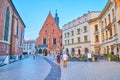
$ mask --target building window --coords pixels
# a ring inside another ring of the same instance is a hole
[[[114,14],[114,9],[112,9],[112,19],[114,19],[115,13]]]
[[[87,26],[84,27],[84,32],[87,32]]]
[[[20,46],[22,46],[22,44],[24,36],[24,30],[25,29],[21,30],[20,42]]]
[[[80,34],[80,29],[77,29],[77,34]]]
[[[72,36],[74,36],[74,31],[71,31]]]
[[[28,48],[31,49],[31,46]]]
[[[66,33],[64,33],[65,39],[66,37]]]
[[[99,42],[99,36],[97,35],[95,35],[95,42]]]
[[[102,37],[103,39],[102,40],[104,41],[104,33],[102,33]]]
[[[68,39],[68,43],[69,45],[69,41]]]
[[[57,44],[56,43],[56,38],[53,38],[53,45]]]
[[[78,43],[80,43],[80,37],[78,37]]]
[[[8,41],[9,33],[9,26],[10,18],[10,14],[9,7],[7,7],[6,12],[6,14],[5,24],[4,33],[4,40],[7,41]]]
[[[65,44],[67,44],[66,40],[65,39]]]
[[[16,28],[17,26],[16,31],[16,36],[18,36],[18,31],[19,27],[18,20],[17,21],[17,25]]]
[[[110,25],[111,22],[110,13],[108,16],[108,22]]]
[[[53,28],[53,32],[54,34],[54,30]]]
[[[105,28],[107,26],[107,22],[105,17]]]
[[[67,32],[67,37],[69,37],[69,32]]]
[[[102,26],[102,30],[103,28],[103,21],[101,22]]]
[[[95,32],[98,31],[98,25],[95,25],[95,29],[94,27]]]
[[[84,42],[87,42],[88,41],[88,37],[86,36],[84,36]]]
[[[108,40],[108,32],[106,30],[106,40]]]
[[[46,44],[46,38],[43,39],[43,44]]]
[[[117,33],[116,26],[114,24],[114,35],[118,34]]]
[[[74,39],[72,39],[72,44],[74,44]]]
[[[112,38],[112,29],[111,27],[109,31],[110,33],[110,38]]]

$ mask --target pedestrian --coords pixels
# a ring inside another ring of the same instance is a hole
[[[68,57],[66,53],[64,53],[63,56],[63,66],[66,67],[67,67],[67,59]]]
[[[35,54],[33,54],[33,59],[35,59]]]
[[[58,66],[60,69],[60,63],[61,57],[59,53],[57,53],[56,60]]]
[[[89,53],[88,51],[87,56],[89,62],[92,58],[92,56],[90,52]]]

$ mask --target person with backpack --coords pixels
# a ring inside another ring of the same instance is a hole
[[[61,57],[59,53],[58,53],[56,57],[56,59],[58,67],[60,67],[60,63]]]

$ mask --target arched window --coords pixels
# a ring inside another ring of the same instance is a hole
[[[6,12],[6,14],[5,24],[4,33],[4,40],[7,41],[8,41],[9,33],[9,27],[10,15],[9,7],[7,7]]]

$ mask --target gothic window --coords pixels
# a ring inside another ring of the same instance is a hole
[[[20,46],[22,46],[22,42],[24,37],[24,30],[25,29],[21,30],[20,42]]]
[[[54,30],[53,28],[53,32],[54,34]]]
[[[43,39],[43,44],[46,44],[46,38]]]
[[[6,12],[6,14],[5,24],[4,33],[4,40],[7,41],[8,41],[9,33],[9,26],[10,18],[10,14],[9,7],[7,7]]]
[[[17,25],[16,32],[16,36],[18,36],[18,28],[19,30],[18,19],[17,21]]]
[[[53,38],[53,43],[55,46],[56,42],[56,38]]]

